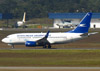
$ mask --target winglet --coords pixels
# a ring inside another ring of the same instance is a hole
[[[48,38],[50,32],[49,30],[45,36],[45,38]]]

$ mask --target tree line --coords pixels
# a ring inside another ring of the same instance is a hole
[[[27,13],[27,17],[28,19],[33,18],[41,18],[48,17],[48,13],[69,13],[69,12],[73,13],[82,12],[98,12],[96,13],[100,12],[100,0],[0,0],[0,13],[11,13],[13,14],[13,18],[17,18],[22,17],[22,16],[25,11]]]

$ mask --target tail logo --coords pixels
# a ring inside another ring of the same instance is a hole
[[[90,16],[89,12],[88,15],[89,16]]]
[[[84,24],[80,24],[79,27],[86,27],[86,25]]]

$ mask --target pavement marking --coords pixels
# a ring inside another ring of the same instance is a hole
[[[48,49],[40,48],[0,48],[0,50],[100,50],[100,48],[52,48],[50,49],[46,48]]]
[[[0,69],[100,69],[100,67],[0,67]]]

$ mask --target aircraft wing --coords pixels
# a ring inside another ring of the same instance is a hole
[[[46,36],[41,39],[37,40],[37,43],[40,45],[50,44],[48,40],[47,39],[49,35],[49,31],[50,32],[49,30],[46,35],[44,35]]]
[[[44,46],[49,45],[51,48],[50,43],[47,39],[49,35],[49,31],[50,32],[49,30],[46,35],[42,38],[36,41],[26,41],[25,45],[28,46]]]

